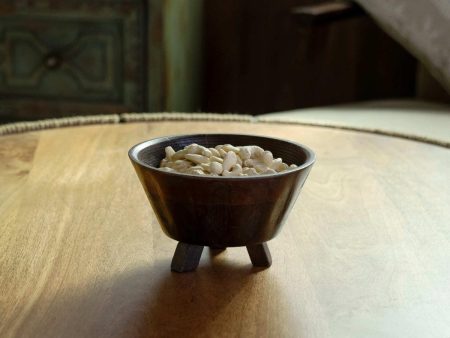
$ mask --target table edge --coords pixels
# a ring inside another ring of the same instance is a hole
[[[196,113],[166,112],[160,112],[150,113],[145,112],[141,113],[128,113],[104,115],[98,115],[76,116],[32,121],[9,123],[0,126],[0,136],[4,136],[8,135],[59,128],[100,124],[115,124],[145,122],[178,121],[205,121],[228,122],[237,122],[267,124],[277,124],[298,125],[316,127],[320,127],[367,133],[394,137],[438,146],[446,148],[450,148],[450,142],[425,136],[375,128],[358,127],[338,124],[319,122],[308,122],[280,119],[269,119],[261,117],[243,114]]]

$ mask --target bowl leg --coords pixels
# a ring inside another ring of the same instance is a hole
[[[226,249],[226,247],[218,246],[209,246],[210,250],[221,251],[227,250]]]
[[[179,242],[176,248],[172,261],[171,266],[171,270],[177,272],[186,272],[191,271],[196,269],[199,263],[204,246],[193,245],[185,243]]]
[[[254,267],[270,267],[272,263],[272,260],[270,252],[267,243],[263,242],[264,243],[253,245],[251,245],[246,247],[252,263]]]

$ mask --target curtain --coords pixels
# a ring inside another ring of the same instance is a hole
[[[407,49],[413,55],[424,64],[429,71],[443,86],[450,94],[450,0],[355,0],[376,20],[383,29]]]

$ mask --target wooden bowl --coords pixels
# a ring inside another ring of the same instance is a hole
[[[129,156],[137,173],[164,233],[171,238],[183,243],[200,246],[221,247],[249,246],[266,242],[276,236],[286,219],[298,196],[315,160],[314,152],[305,146],[285,140],[251,135],[225,134],[198,134],[155,138],[136,145],[130,149]],[[200,176],[162,171],[158,169],[161,159],[165,157],[165,147],[171,146],[177,151],[194,142],[209,148],[221,144],[231,144],[236,146],[257,145],[272,152],[275,158],[280,156],[285,163],[299,165],[294,169],[275,174],[245,177]]]

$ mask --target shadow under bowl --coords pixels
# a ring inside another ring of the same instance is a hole
[[[164,233],[171,238],[183,243],[202,246],[223,247],[248,246],[266,242],[276,236],[294,204],[315,160],[315,155],[308,147],[285,140],[260,136],[233,134],[197,134],[156,138],[136,145],[130,149],[129,156],[151,204]],[[280,157],[285,163],[298,165],[297,168],[276,174],[242,177],[200,176],[162,171],[158,169],[160,162],[165,156],[165,147],[171,146],[177,151],[192,143],[196,143],[210,148],[220,144],[231,144],[236,146],[257,145],[272,152],[275,158]]]

